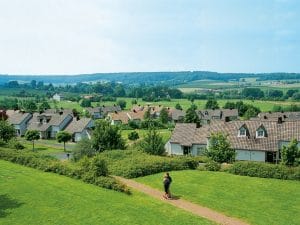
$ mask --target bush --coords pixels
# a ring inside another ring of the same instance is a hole
[[[265,163],[255,162],[236,162],[230,167],[226,170],[230,173],[245,176],[257,177],[266,178],[285,179],[292,180],[300,180],[300,167],[289,167],[282,165],[277,165]]]
[[[220,171],[221,167],[221,164],[218,163],[214,161],[211,161],[207,162],[204,166],[205,170],[210,171]]]
[[[113,151],[106,151],[99,154],[108,164],[109,173],[119,176],[122,176],[128,178],[134,178],[153,174],[161,172],[165,172],[175,170],[196,169],[198,165],[197,159],[190,157],[165,157],[159,156],[149,155],[141,151],[133,150],[117,150]]]
[[[132,132],[128,134],[128,139],[134,141],[138,139],[139,139],[139,135],[136,131],[132,131]]]
[[[23,145],[16,139],[12,139],[8,141],[8,147],[13,149],[20,150],[24,149],[25,148],[24,145]]]

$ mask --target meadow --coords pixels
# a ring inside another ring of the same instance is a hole
[[[187,224],[212,225],[213,223],[204,219],[191,214],[137,192],[129,196],[122,193],[100,188],[83,182],[55,174],[47,173],[0,160],[0,187],[0,224],[4,224],[9,225],[14,224],[27,225],[44,224],[42,225],[87,224],[123,225],[130,224],[151,224],[155,225],[162,224],[178,225]]]
[[[287,101],[273,101],[253,100],[242,100],[245,103],[253,105],[260,108],[262,112],[266,112],[274,110],[273,109],[274,105],[283,106],[288,106],[292,104],[300,105],[300,103],[299,102]],[[138,104],[141,105],[161,105],[167,107],[175,107],[178,102],[181,105],[184,110],[188,109],[190,107],[192,103],[187,99],[173,99],[169,101],[147,102],[140,99],[138,99]],[[79,111],[83,110],[79,103],[75,102],[65,101],[61,101],[56,104],[59,108],[61,107],[67,109],[71,109],[75,108]],[[132,104],[132,100],[134,100],[134,98],[120,98],[122,97],[116,99],[119,100],[125,100],[126,102],[126,110],[130,110],[134,105]],[[206,104],[207,100],[195,100],[193,104],[197,105],[198,109],[204,109]],[[221,100],[217,100],[220,107],[223,107],[227,101],[236,102],[241,100],[236,99],[219,99]],[[97,106],[108,105],[112,105],[116,104],[116,102],[108,101],[106,102],[97,102],[99,103],[94,102],[91,104],[95,107]],[[54,103],[52,102],[50,103],[51,107],[54,107]]]
[[[215,172],[199,171],[175,171],[170,173],[173,179],[171,187],[171,192],[178,197],[200,204],[231,216],[237,217],[245,220],[254,225],[293,225],[300,224],[300,217],[298,216],[300,211],[300,183],[297,181],[291,181],[246,177],[228,174],[223,172]],[[148,185],[158,189],[162,189],[162,173],[139,178],[136,178],[137,181]]]

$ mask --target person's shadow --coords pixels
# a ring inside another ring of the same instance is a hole
[[[10,212],[7,212],[7,210],[17,208],[24,204],[20,202],[15,199],[13,199],[6,194],[2,194],[4,195],[0,195],[0,218],[6,217],[6,216],[10,214]]]
[[[172,195],[170,199],[171,200],[179,200],[181,196],[179,195]]]

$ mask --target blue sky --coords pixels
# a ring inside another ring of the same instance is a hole
[[[72,74],[102,72],[203,70],[223,72],[300,72],[300,1],[294,0],[140,0],[0,0],[0,74]]]

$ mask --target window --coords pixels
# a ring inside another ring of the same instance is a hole
[[[257,138],[261,138],[265,136],[264,134],[264,130],[260,129],[256,131],[258,132],[256,134]]]
[[[246,129],[244,128],[240,128],[238,136],[243,137],[247,136],[246,135]]]

